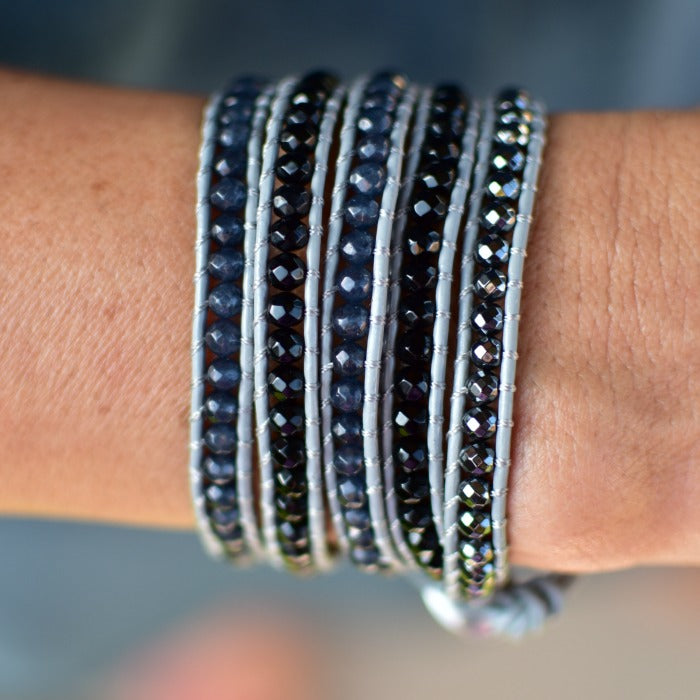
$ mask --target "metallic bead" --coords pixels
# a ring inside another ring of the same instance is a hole
[[[477,241],[475,252],[475,257],[477,261],[486,266],[498,266],[503,264],[509,259],[509,245],[500,235],[489,233],[480,237]]]
[[[507,278],[505,274],[499,270],[494,268],[487,268],[481,272],[474,282],[474,290],[477,296],[485,300],[490,301],[501,298],[505,295],[507,283]]]
[[[494,558],[494,552],[489,541],[483,542],[468,540],[464,540],[460,543],[459,550],[465,569],[469,570],[492,562]]]
[[[484,511],[468,511],[462,513],[458,518],[457,525],[460,532],[467,537],[476,540],[481,540],[487,537],[491,532],[491,521],[489,513]]]
[[[500,202],[489,202],[481,211],[479,215],[479,222],[481,226],[489,232],[498,234],[508,232],[514,228],[516,221],[516,210],[508,204]]]
[[[471,324],[474,329],[483,333],[488,334],[494,333],[500,331],[503,327],[504,316],[502,308],[495,304],[483,302],[474,307],[470,317]]]
[[[459,459],[461,468],[468,474],[476,476],[484,476],[493,472],[495,464],[495,454],[494,449],[482,444],[474,444],[465,446],[460,452]]]
[[[498,171],[505,171],[515,173],[519,173],[524,169],[525,163],[525,154],[517,145],[498,144],[493,149],[490,156],[490,165],[493,170]]]
[[[470,409],[466,411],[462,419],[462,427],[467,436],[470,441],[481,441],[486,440],[495,434],[497,417],[494,411],[484,407],[478,406]]]
[[[461,482],[458,489],[458,496],[461,502],[469,508],[476,509],[484,509],[490,505],[491,499],[490,487],[488,483],[479,479],[472,478]]]
[[[499,381],[498,377],[490,372],[482,369],[478,369],[469,376],[466,383],[466,391],[467,395],[471,401],[477,404],[487,404],[493,402],[498,397]]]
[[[471,345],[470,352],[470,358],[476,365],[482,368],[492,368],[500,365],[501,345],[498,339],[486,336],[481,336]]]
[[[513,200],[517,199],[520,193],[521,184],[520,179],[508,170],[494,172],[490,175],[485,184],[486,191],[495,199],[500,200]]]

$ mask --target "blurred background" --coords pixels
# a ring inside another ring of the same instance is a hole
[[[214,700],[272,698],[377,699],[478,696],[506,700],[536,698],[700,698],[700,570],[646,570],[586,578],[572,591],[566,613],[540,636],[520,645],[455,640],[435,625],[422,608],[416,593],[399,580],[366,577],[346,569],[323,579],[302,582],[264,569],[236,571],[206,560],[194,535],[50,522],[7,520],[0,523],[0,700],[176,699]],[[201,0],[0,0],[0,64],[101,82],[205,93],[239,72],[275,76],[319,66],[332,67],[347,76],[379,67],[400,67],[416,80],[456,79],[480,96],[503,83],[521,83],[544,98],[553,111],[697,106],[700,100],[700,1],[691,0],[589,0],[577,4],[548,0],[483,2],[424,0],[359,0],[348,2]],[[188,679],[221,676],[225,687],[207,694],[187,685]],[[154,678],[170,677],[171,688],[157,695]],[[271,691],[254,686],[263,675]]]

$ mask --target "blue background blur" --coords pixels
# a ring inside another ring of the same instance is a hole
[[[86,685],[126,651],[207,605],[221,600],[241,609],[270,598],[312,617],[320,635],[329,635],[327,664],[338,680],[337,698],[417,698],[433,692],[459,698],[466,693],[495,698],[687,698],[700,696],[700,578],[695,572],[633,572],[586,580],[574,591],[567,614],[540,638],[520,648],[455,642],[431,623],[414,593],[398,581],[367,578],[351,572],[311,582],[298,582],[266,570],[239,573],[207,561],[194,536],[80,525],[5,520],[0,526],[0,699],[7,700],[74,699],[87,694]],[[359,0],[349,3],[280,0],[248,3],[219,0],[24,0],[20,3],[0,0],[0,63],[113,83],[200,92],[216,88],[231,74],[252,72],[274,76],[318,66],[331,66],[347,76],[378,67],[399,66],[417,80],[455,79],[464,83],[474,94],[483,95],[501,83],[523,83],[556,110],[697,106],[700,101],[700,2],[694,0],[481,1]],[[0,458],[11,465],[12,454]]]

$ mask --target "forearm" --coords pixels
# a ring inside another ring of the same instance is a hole
[[[71,85],[4,73],[0,78],[4,107],[0,153],[4,196],[0,201],[1,256],[0,427],[0,512],[86,518],[126,523],[189,527],[193,522],[185,465],[188,424],[194,218],[194,184],[202,99]],[[697,114],[553,116],[525,275],[509,510],[513,561],[532,565],[597,569],[651,562],[700,563],[700,494],[697,348],[700,313],[694,300],[700,275],[699,178],[694,157],[700,146],[700,119]]]

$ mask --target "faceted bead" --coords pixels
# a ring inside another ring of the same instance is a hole
[[[363,266],[350,265],[339,271],[336,277],[336,284],[339,294],[348,301],[355,302],[363,301],[368,298],[371,292],[372,278],[370,271]]]
[[[395,486],[397,495],[402,502],[408,504],[416,504],[427,499],[430,494],[430,484],[426,473],[421,472],[399,474]]]
[[[357,123],[357,129],[361,134],[370,135],[384,135],[388,134],[392,126],[392,117],[386,110],[379,108],[363,110],[360,114]]]
[[[460,544],[459,550],[465,569],[472,569],[492,562],[494,558],[494,553],[490,542],[483,542],[467,540],[463,540]]]
[[[334,310],[332,320],[334,331],[343,338],[350,340],[356,340],[365,336],[368,332],[369,314],[368,310],[362,305],[347,303]]]
[[[245,184],[240,180],[229,177],[224,177],[212,187],[210,194],[210,201],[213,206],[222,211],[238,211],[245,205],[247,193]]]
[[[420,171],[417,176],[417,182],[425,191],[436,190],[442,194],[453,184],[455,176],[455,170],[450,164],[438,161],[430,163],[427,167]]]
[[[210,426],[204,433],[204,442],[207,448],[216,454],[228,454],[236,450],[237,440],[236,431],[233,425],[225,423],[218,423]]]
[[[420,532],[424,531],[428,528],[432,527],[433,523],[432,513],[428,504],[416,504],[404,506],[401,510],[400,516],[402,527],[406,530]]]
[[[220,146],[228,149],[244,151],[250,136],[250,125],[245,123],[234,123],[221,128],[218,133],[217,140]]]
[[[356,148],[356,153],[358,158],[363,161],[382,163],[387,160],[390,150],[390,144],[388,139],[383,136],[371,135],[373,136],[366,136],[358,141]]]
[[[480,407],[474,407],[465,412],[462,421],[462,427],[467,436],[470,441],[482,441],[491,437],[495,434],[497,417],[495,413],[490,409],[479,406]]]
[[[411,328],[420,324],[428,325],[433,323],[435,316],[435,302],[432,300],[420,294],[407,295],[400,303],[398,312],[399,318],[403,324]]]
[[[334,89],[338,82],[338,78],[333,74],[323,70],[314,70],[304,75],[297,86],[297,90],[301,90],[315,93],[319,92],[325,95]]]
[[[309,543],[308,534],[308,528],[305,524],[293,523],[289,521],[281,521],[277,527],[277,533],[281,542],[291,544],[299,548],[307,548]]]
[[[361,446],[353,445],[346,445],[336,450],[333,461],[335,470],[340,474],[347,476],[352,476],[361,472],[364,466],[363,457],[363,450]]]
[[[500,236],[493,233],[489,233],[480,237],[477,241],[475,252],[476,260],[482,264],[488,266],[497,266],[507,262],[509,255],[509,244]]]
[[[355,412],[360,410],[362,406],[363,396],[363,388],[359,381],[349,378],[337,381],[331,386],[330,397],[331,403],[336,410],[347,413]]]
[[[501,345],[499,339],[482,336],[471,345],[470,352],[470,359],[478,366],[484,368],[490,368],[498,366],[500,363]]]
[[[280,438],[271,444],[271,455],[274,462],[278,467],[292,470],[302,467],[305,463],[305,444],[302,439],[292,438]]]
[[[239,279],[242,275],[244,265],[243,256],[240,251],[223,248],[210,255],[207,268],[210,275],[215,278],[222,281],[231,281]]]
[[[350,549],[350,560],[356,565],[368,569],[377,566],[379,563],[380,557],[379,550],[375,547],[367,548],[359,546],[356,546]]]
[[[275,168],[275,173],[278,179],[287,184],[292,184],[303,185],[310,182],[312,174],[312,167],[310,159],[304,154],[296,153],[289,153],[281,156],[277,161]]]
[[[406,78],[402,74],[391,71],[381,71],[373,76],[365,88],[365,96],[380,93],[385,93],[393,95],[398,95],[405,89],[407,83]]]
[[[213,239],[223,246],[229,246],[236,245],[242,242],[245,233],[244,222],[240,217],[229,213],[225,213],[218,216],[211,225],[209,232]]]
[[[267,381],[270,392],[275,399],[281,401],[301,396],[304,392],[304,383],[303,372],[295,367],[289,366],[280,366],[271,370],[268,375]]]
[[[519,178],[513,175],[509,170],[492,173],[487,180],[485,184],[486,191],[495,199],[500,200],[514,200],[518,198],[521,184]]]
[[[438,277],[438,270],[434,255],[425,254],[411,259],[404,265],[401,278],[402,286],[410,292],[420,292],[426,290],[434,289],[437,285]]]
[[[205,477],[209,480],[220,485],[225,484],[235,479],[236,473],[236,467],[235,460],[230,457],[221,455],[208,455],[203,462],[203,468]]]
[[[460,483],[458,490],[458,496],[461,502],[469,508],[476,509],[482,509],[488,507],[491,500],[491,496],[489,484],[479,479],[469,479]]]
[[[374,239],[372,235],[365,231],[358,229],[350,231],[341,238],[340,245],[340,253],[347,262],[357,265],[362,265],[368,262],[372,257],[374,249]]]
[[[223,318],[232,318],[241,312],[242,304],[242,293],[239,287],[231,283],[221,283],[209,291],[208,302],[208,306],[214,313]]]
[[[448,83],[437,85],[432,95],[433,105],[434,110],[438,104],[449,110],[461,108],[466,109],[466,98],[462,89],[459,85]]]
[[[235,178],[240,178],[244,176],[247,166],[247,159],[245,151],[239,148],[226,150],[222,153],[214,163],[213,168],[215,172],[219,177],[224,178],[230,177]]]
[[[448,116],[440,115],[435,117],[428,123],[426,135],[431,142],[442,140],[448,141],[459,139],[463,133],[464,129],[464,119],[460,116]]]
[[[277,219],[271,226],[270,231],[270,244],[281,250],[287,252],[294,251],[302,248],[307,245],[309,237],[309,231],[307,225],[297,219],[291,218]]]
[[[491,522],[489,513],[482,511],[465,511],[459,517],[457,523],[458,528],[463,535],[476,540],[480,540],[488,536],[491,532]]]
[[[361,509],[346,510],[343,515],[346,524],[350,527],[352,527],[358,530],[369,530],[371,527],[371,519],[368,510],[360,508]]]
[[[230,99],[235,100],[234,104],[228,106],[220,113],[218,119],[221,126],[229,126],[233,124],[245,124],[249,122],[252,117],[254,110],[254,103],[247,99],[233,97]]]
[[[304,415],[303,408],[289,401],[283,401],[271,407],[269,414],[271,426],[284,436],[288,437],[299,434],[304,429]]]
[[[237,398],[229,392],[214,392],[206,396],[203,407],[206,418],[211,422],[231,422],[236,418],[238,410],[238,405]]]
[[[302,358],[304,351],[304,341],[302,336],[294,331],[285,329],[273,331],[268,338],[267,346],[270,357],[282,364],[288,364],[296,361]]]
[[[307,124],[302,125],[291,125],[283,130],[280,135],[280,146],[283,151],[288,152],[307,152],[314,148],[316,142],[317,130]]]
[[[366,547],[370,547],[374,544],[375,540],[372,530],[353,528],[355,527],[349,527],[347,531],[347,537],[351,546]]]
[[[367,495],[364,480],[356,475],[349,477],[344,477],[339,480],[337,485],[339,502],[343,508],[352,509],[356,509],[363,508],[367,502]]]
[[[286,328],[296,325],[301,322],[304,314],[304,304],[303,300],[292,294],[287,292],[283,292],[272,296],[269,303],[268,312],[270,319],[279,326]]]
[[[427,161],[431,160],[444,161],[455,163],[459,159],[460,153],[460,145],[453,141],[431,140],[425,146],[422,153],[422,158]]]
[[[299,498],[303,496],[307,493],[307,483],[305,471],[302,469],[289,469],[283,468],[276,471],[275,478],[278,491],[283,495],[293,498]]]
[[[396,465],[407,473],[427,470],[428,466],[428,455],[427,448],[424,441],[408,438],[399,441],[394,450],[394,457]]]
[[[498,115],[498,123],[505,125],[511,125],[524,124],[531,125],[534,119],[533,112],[529,109],[509,109],[511,110],[501,111]]]
[[[237,503],[237,495],[235,487],[231,484],[227,485],[211,484],[205,490],[205,496],[207,503],[213,506],[226,507],[235,507]]]
[[[491,233],[504,233],[512,230],[516,222],[516,211],[512,206],[502,203],[491,202],[482,209],[479,216],[479,222],[481,226]]]
[[[305,500],[296,498],[283,494],[278,493],[275,498],[275,508],[277,517],[282,520],[297,523],[302,523],[307,521],[307,505]]]
[[[503,171],[517,173],[523,170],[525,163],[525,156],[522,150],[515,145],[499,144],[492,150],[490,157],[490,164],[492,169],[496,171]]]
[[[411,209],[412,218],[416,221],[430,225],[442,219],[446,216],[449,203],[449,199],[444,193],[433,190],[423,190],[418,195],[416,199],[412,202]]]
[[[513,87],[508,87],[501,90],[496,97],[496,109],[500,111],[515,109],[529,109],[531,106],[531,98],[529,94],[521,88]]]
[[[494,140],[499,143],[510,145],[526,146],[530,142],[531,129],[529,125],[524,122],[519,124],[514,124],[504,125],[496,129],[494,136]]]
[[[241,375],[240,365],[235,361],[219,358],[211,363],[207,369],[207,381],[215,388],[221,390],[229,390],[235,388],[240,383]]]
[[[388,112],[390,112],[396,109],[398,103],[396,94],[390,94],[382,92],[376,92],[368,96],[363,99],[362,103],[363,109],[373,109],[378,108]]]
[[[425,434],[428,420],[428,416],[426,407],[409,403],[402,403],[397,408],[395,412],[394,421],[399,435],[403,437],[417,437]]]
[[[416,401],[423,401],[427,399],[430,383],[430,378],[427,372],[423,371],[420,367],[410,366],[402,368],[398,371],[395,379],[395,387],[398,397],[403,400],[411,402]]]
[[[273,287],[287,291],[289,291],[303,284],[306,276],[306,265],[302,259],[292,253],[281,253],[270,260],[268,264],[268,280]]]
[[[386,181],[386,173],[384,167],[378,163],[367,162],[359,165],[352,170],[349,176],[349,184],[357,192],[364,195],[375,196],[382,192]]]
[[[365,350],[360,346],[352,342],[347,342],[340,345],[335,349],[333,357],[333,367],[335,372],[340,376],[351,377],[359,375],[364,369]]]
[[[466,392],[471,401],[477,404],[486,404],[495,400],[498,396],[499,380],[494,374],[482,369],[478,369],[468,377],[466,384]]]
[[[475,586],[486,587],[491,587],[495,581],[495,569],[492,563],[488,563],[475,567],[470,567],[466,574],[465,579]]]
[[[467,473],[476,476],[484,476],[493,472],[495,461],[495,454],[493,448],[479,444],[474,445],[466,445],[460,452],[459,459],[461,468]]]
[[[428,528],[422,531],[414,531],[409,533],[407,537],[407,542],[410,549],[416,554],[428,554],[428,562],[432,555],[439,546],[439,542],[434,528]]]
[[[499,270],[494,268],[487,268],[481,272],[474,282],[474,289],[476,294],[481,298],[489,301],[501,298],[505,295],[507,282],[507,278],[505,274]]]
[[[300,571],[311,565],[311,558],[307,547],[298,547],[292,543],[280,542],[280,552],[284,558],[284,562],[288,569],[295,571]]]
[[[349,226],[361,228],[368,228],[374,226],[378,222],[379,216],[379,204],[374,200],[365,195],[355,195],[346,202],[345,209],[345,221]]]
[[[362,419],[359,414],[346,413],[335,416],[332,421],[331,432],[338,443],[345,444],[358,444],[362,442]]]
[[[441,232],[437,230],[414,225],[409,227],[406,236],[406,248],[412,255],[419,256],[424,253],[434,254],[439,253],[441,248],[442,238]]]
[[[318,127],[320,120],[320,114],[314,103],[310,101],[305,103],[301,102],[295,104],[289,109],[285,115],[285,123],[289,126],[301,126]]]
[[[470,319],[472,327],[476,330],[488,334],[500,331],[503,327],[504,316],[502,307],[494,304],[482,302],[473,309]]]
[[[259,93],[264,87],[265,81],[255,76],[247,75],[248,76],[237,77],[231,81],[226,89],[226,93],[222,101],[225,107],[234,107],[243,104],[252,103],[257,97]]]
[[[301,185],[282,185],[274,191],[272,201],[273,210],[276,215],[281,218],[300,218],[305,216],[309,212],[311,201],[311,196],[309,191]]]
[[[432,336],[421,332],[405,333],[396,340],[396,356],[403,362],[407,364],[417,363],[418,364],[423,364],[430,359],[432,351]]]
[[[205,334],[204,339],[207,348],[217,355],[222,356],[229,355],[240,350],[241,336],[240,326],[228,320],[218,320],[210,325]]]
[[[213,507],[210,505],[207,511],[213,530],[223,539],[237,539],[242,537],[242,529],[240,526],[240,514],[238,508],[234,507]]]

